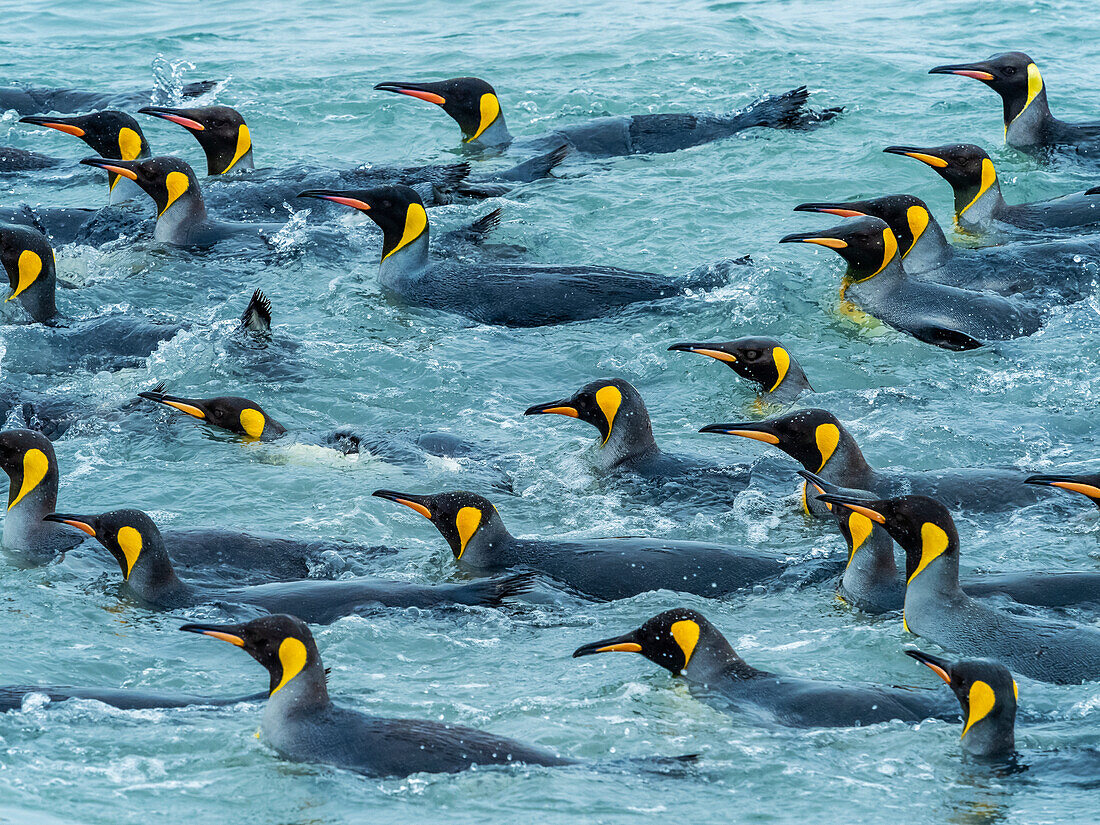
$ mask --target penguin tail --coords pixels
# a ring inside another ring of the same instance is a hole
[[[570,150],[569,145],[564,143],[548,153],[530,159],[485,179],[486,181],[499,182],[503,181],[521,183],[531,182],[550,176],[551,172],[565,160]],[[476,187],[477,182],[471,182],[471,186]]]
[[[806,86],[802,86],[778,95],[770,95],[760,98],[734,118],[742,123],[741,128],[756,126],[791,129],[809,129],[833,119],[843,111],[843,107],[828,108],[820,111],[811,109],[807,106],[810,93]]]
[[[240,319],[240,329],[248,332],[266,335],[270,334],[271,326],[271,302],[261,290],[256,289]]]
[[[499,606],[506,600],[530,591],[534,586],[537,574],[532,571],[523,573],[481,581],[462,586],[456,596],[456,602],[463,604],[494,607]]]

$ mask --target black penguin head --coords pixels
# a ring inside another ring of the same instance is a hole
[[[182,198],[202,200],[201,191],[192,168],[181,159],[169,156],[159,156],[145,160],[131,161],[115,160],[104,158],[86,158],[80,163],[116,173],[133,181],[155,201],[158,219],[170,207]]]
[[[606,445],[613,434],[646,434],[652,438],[648,413],[640,395],[632,385],[624,380],[611,378],[591,382],[566,399],[535,405],[527,409],[523,415],[557,414],[580,420],[595,426],[600,433],[602,445]]]
[[[167,556],[159,530],[147,514],[137,509],[121,509],[97,515],[80,515],[53,513],[45,516],[45,520],[70,525],[97,539],[114,557],[119,564],[125,580],[129,580],[136,570],[148,571],[166,563]]]
[[[968,77],[981,81],[1000,95],[1004,104],[1005,122],[1008,123],[1025,108],[1043,89],[1042,77],[1034,61],[1024,52],[1008,52],[995,55],[985,60],[967,64],[948,64],[930,69],[929,74],[948,74]]]
[[[67,117],[33,116],[21,118],[21,122],[47,127],[80,138],[101,158],[130,161],[148,157],[151,152],[140,126],[132,116],[124,112],[113,110],[106,110],[89,114]],[[113,190],[118,180],[118,173],[109,171],[109,186]]]
[[[443,81],[426,83],[404,82],[386,82],[377,84],[374,89],[410,96],[439,106],[459,124],[465,142],[472,142],[481,136],[501,115],[501,107],[494,88],[483,80],[471,77],[462,77]]]
[[[899,251],[896,237],[885,221],[874,217],[861,217],[835,227],[822,231],[790,234],[781,239],[780,243],[806,243],[820,245],[834,250],[848,263],[849,274],[860,280],[877,275],[896,259]]]
[[[482,496],[464,491],[458,491],[429,495],[409,494],[386,490],[376,490],[372,495],[404,505],[430,520],[443,536],[452,550],[456,560],[464,560],[475,565],[492,562],[492,557],[481,555],[491,553],[494,543],[510,537],[495,507]]]
[[[812,472],[821,472],[840,447],[849,450],[856,449],[854,441],[837,418],[829,412],[819,409],[806,409],[778,416],[763,421],[708,425],[699,431],[706,433],[716,433],[739,436],[763,442],[778,447]]]
[[[1087,497],[1100,508],[1100,474],[1078,474],[1076,475],[1034,475],[1025,479],[1025,483],[1042,486],[1048,486],[1055,487],[1078,493]]]
[[[209,636],[242,648],[268,670],[270,677],[269,696],[273,696],[302,674],[320,676],[319,684],[312,686],[321,692],[323,700],[328,698],[324,691],[323,668],[314,638],[307,625],[298,618],[284,614],[264,616],[244,624],[219,625],[207,624],[190,624],[182,626],[180,630]]]
[[[758,384],[767,392],[775,391],[786,377],[792,363],[791,355],[779,342],[771,338],[749,336],[726,342],[704,343],[677,343],[670,346],[669,351],[689,352],[704,355],[724,363],[740,376]]]
[[[12,510],[27,496],[44,487],[55,492],[58,484],[58,473],[55,452],[51,442],[40,432],[23,429],[0,431],[0,467],[9,477],[8,511]]]
[[[996,171],[988,155],[981,147],[971,144],[951,144],[942,146],[927,148],[896,146],[887,147],[883,152],[911,157],[931,167],[952,187],[957,201],[972,202],[997,182]],[[965,211],[961,207],[956,211]]]
[[[906,255],[933,219],[927,205],[919,198],[906,194],[897,194],[872,199],[843,202],[820,202],[800,204],[794,211],[832,214],[842,217],[874,217],[886,222],[894,234],[902,256]]]
[[[854,511],[883,526],[906,554],[906,581],[910,582],[939,557],[958,560],[958,533],[949,511],[941,502],[926,496],[912,495],[883,500],[866,500],[848,495],[828,493],[817,497],[820,501],[841,506]]]
[[[204,399],[184,398],[157,391],[139,392],[139,397],[169,406],[212,425],[255,440],[282,434],[287,431],[263,411],[262,407],[251,400],[239,397],[227,396]]]
[[[382,261],[428,233],[428,219],[421,198],[412,188],[402,185],[376,187],[365,190],[310,190],[300,193],[298,197],[327,200],[357,209],[367,215],[383,232],[383,242]]]
[[[55,255],[45,235],[33,228],[8,224],[0,224],[0,260],[7,274],[11,292],[6,301],[17,298],[36,285],[48,287],[52,299],[54,287]]]
[[[726,642],[718,630],[704,617],[696,611],[684,607],[666,611],[648,620],[640,627],[623,635],[583,645],[572,654],[574,658],[609,652],[626,652],[639,653],[651,661],[667,669],[674,675],[681,675],[688,667],[696,653],[714,642],[716,638]]]
[[[229,106],[215,106],[191,108],[176,108],[153,106],[139,109],[139,113],[151,115],[177,124],[189,130],[202,147],[207,158],[209,175],[225,174],[239,167],[242,160],[248,159],[246,166],[251,167],[252,143],[249,129],[240,113]]]
[[[952,661],[913,649],[905,653],[932,670],[952,689],[962,708],[964,723],[962,738],[964,748],[974,756],[997,757],[1009,755],[1014,747],[1014,727],[1018,701],[1018,686],[1007,668],[996,662],[984,659]]]

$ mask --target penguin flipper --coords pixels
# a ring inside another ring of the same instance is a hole
[[[269,335],[271,330],[271,302],[261,290],[257,289],[253,294],[240,320],[240,329],[252,333],[263,335]]]
[[[742,128],[750,126],[764,126],[776,128],[804,129],[810,128],[833,119],[843,111],[843,107],[835,107],[817,111],[806,106],[810,94],[806,86],[801,86],[777,96],[771,95],[759,99],[734,117],[748,122]]]
[[[534,586],[537,573],[531,572],[524,572],[518,574],[476,582],[471,584],[458,586],[453,594],[455,603],[491,607],[500,606],[505,600],[530,591]]]
[[[986,344],[960,331],[945,327],[937,326],[928,326],[907,331],[920,341],[942,348],[954,351],[960,351],[971,350],[983,347]]]
[[[551,171],[562,163],[569,154],[570,148],[567,143],[563,143],[559,146],[546,154],[537,156],[485,179],[490,181],[530,182],[550,176]],[[476,187],[478,181],[472,181],[470,185]]]

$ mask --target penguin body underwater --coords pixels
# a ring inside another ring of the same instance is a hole
[[[296,762],[321,763],[375,777],[403,777],[416,773],[455,773],[475,767],[516,764],[560,766],[576,763],[550,752],[475,729],[436,721],[380,717],[336,705],[329,698],[326,672],[310,630],[302,620],[290,615],[270,615],[239,625],[189,624],[180,630],[209,636],[242,648],[270,672],[270,684],[261,726],[262,737],[283,757]]]
[[[835,494],[820,495],[821,501],[852,509],[884,527],[906,553],[906,591],[903,616],[905,629],[961,656],[990,658],[1029,678],[1056,684],[1077,684],[1100,679],[1100,629],[1084,625],[1016,615],[991,606],[966,594],[959,585],[959,538],[953,521],[945,505],[927,496],[913,495],[871,501]]]
[[[826,578],[839,572],[843,563],[833,558],[804,563],[769,554],[703,542],[638,537],[573,539],[569,540],[515,538],[506,529],[494,505],[479,495],[462,491],[432,495],[414,495],[379,489],[372,495],[407,506],[433,523],[448,543],[460,568],[480,576],[520,569],[536,571],[591,599],[610,601],[660,589],[718,598],[758,584],[784,584]]]
[[[14,110],[21,116],[49,113],[68,114],[108,109],[131,109],[149,102],[154,94],[153,90],[133,92],[100,92],[85,90],[8,85],[0,88],[0,111]],[[208,80],[184,84],[180,89],[180,96],[184,98],[196,98],[212,90],[216,85],[216,81]]]
[[[56,265],[54,251],[45,237],[35,229],[0,223],[0,259],[12,291],[6,301],[16,301],[30,317],[35,328],[16,338],[9,336],[6,365],[27,371],[53,373],[67,367],[82,366],[90,370],[119,369],[143,364],[151,353],[181,330],[178,325],[155,322],[131,315],[112,314],[79,321],[69,321],[59,315],[56,306]]]
[[[461,77],[431,83],[387,82],[377,84],[374,89],[409,96],[437,105],[459,124],[464,145],[474,149],[494,151],[542,151],[565,144],[572,153],[597,157],[608,157],[671,152],[729,137],[744,130],[757,127],[788,128],[808,128],[831,119],[840,113],[839,108],[815,112],[805,107],[810,92],[803,86],[777,96],[763,96],[741,111],[725,115],[678,113],[602,117],[554,130],[544,135],[515,139],[508,130],[498,96],[491,85],[479,78]]]
[[[95,701],[122,710],[163,709],[199,706],[204,707],[221,707],[261,701],[266,697],[266,693],[261,693],[231,697],[205,697],[182,693],[93,687],[43,686],[8,685],[0,687],[0,713],[20,711],[29,697],[42,695],[48,699],[50,708],[70,700]]]
[[[320,575],[335,576],[347,571],[358,572],[363,570],[361,559],[380,554],[379,549],[333,540],[295,540],[280,536],[232,531],[219,528],[185,528],[163,532],[162,537],[175,563],[193,580],[216,583],[256,584],[277,581],[294,581]],[[9,477],[8,502],[3,524],[2,545],[25,564],[40,565],[54,561],[85,540],[79,533],[43,519],[56,510],[59,470],[53,445],[43,434],[29,430],[0,431],[0,467]]]
[[[911,195],[892,195],[859,201],[806,203],[795,207],[795,211],[827,213],[847,217],[869,216],[884,220],[894,233],[906,273],[915,278],[964,289],[995,292],[1007,296],[1037,293],[1040,299],[1051,304],[1078,300],[1091,293],[1094,277],[1087,263],[1100,257],[1100,238],[1090,236],[1027,242],[1016,242],[978,248],[958,247],[949,243],[941,227],[922,200]]]
[[[942,65],[932,68],[928,73],[959,75],[979,80],[995,91],[1002,98],[1005,142],[1026,153],[1045,154],[1051,150],[1069,152],[1083,158],[1100,159],[1100,122],[1071,124],[1054,117],[1050,111],[1045,83],[1035,62],[1024,52],[1005,52],[975,63]]]
[[[471,263],[450,259],[434,259],[428,254],[429,223],[420,197],[409,187],[395,186],[359,191],[312,190],[301,193],[300,197],[329,200],[357,209],[373,220],[383,231],[383,251],[378,275],[383,286],[411,305],[448,311],[485,324],[521,327],[548,325],[602,317],[629,304],[673,298],[690,290],[705,290],[728,281],[728,265],[703,266],[683,276],[661,275],[602,266],[571,266],[519,263]]]
[[[278,582],[241,587],[204,585],[182,580],[176,573],[158,529],[148,515],[139,510],[123,509],[97,515],[47,514],[45,521],[73,526],[92,536],[109,551],[118,563],[128,590],[145,605],[156,609],[167,610],[214,604],[227,610],[242,609],[276,613],[292,607],[315,624],[325,624],[380,607],[432,609],[457,605],[494,606],[531,588],[531,575],[522,574],[470,583],[437,585],[432,586],[364,577],[335,580],[310,580]]]
[[[749,336],[726,342],[694,343],[685,342],[672,344],[667,350],[701,354],[724,363],[740,376],[758,385],[762,401],[788,406],[805,393],[814,391],[801,365],[779,341],[767,337]]]
[[[952,508],[972,512],[1003,512],[1032,504],[1050,497],[1025,483],[1026,473],[1012,469],[990,468],[957,468],[934,471],[877,470],[869,464],[849,431],[833,414],[821,409],[803,409],[763,420],[707,425],[700,432],[740,436],[775,446],[797,461],[805,469],[838,486],[870,492],[880,499],[911,492],[936,498]],[[803,499],[807,512],[818,517],[830,517],[829,510],[807,494],[804,484]]]
[[[640,627],[622,635],[583,645],[572,654],[576,658],[608,652],[635,652],[686,680],[692,693],[701,700],[725,712],[755,717],[763,714],[777,723],[796,728],[858,727],[897,720],[913,723],[931,718],[958,719],[958,711],[936,692],[862,683],[838,682],[787,676],[760,670],[746,663],[717,628],[696,610],[677,608],[654,616]]]
[[[899,257],[897,239],[885,221],[872,217],[861,217],[827,230],[786,235],[780,242],[817,244],[832,249],[844,258],[847,264],[841,295],[884,323],[925,343],[949,350],[964,350],[978,348],[986,343],[1031,335],[1041,327],[1043,316],[1038,308],[1024,302],[989,293],[946,286],[916,279],[908,275]]]
[[[712,505],[728,507],[739,492],[749,485],[750,469],[747,464],[729,465],[694,456],[674,454],[661,450],[654,437],[648,411],[638,391],[629,383],[621,379],[602,379],[587,384],[569,398],[532,406],[525,411],[524,416],[554,414],[576,419],[593,426],[600,432],[595,462],[599,474],[626,482],[640,481],[642,489],[661,500],[683,497],[694,508]]]
[[[1088,190],[1041,201],[1011,205],[1004,200],[994,164],[983,149],[973,144],[952,144],[928,148],[901,146],[887,147],[884,152],[914,158],[931,167],[951,186],[954,195],[955,221],[960,230],[975,235],[1019,234],[1024,233],[1040,235],[1094,233],[1100,230],[1100,198]]]

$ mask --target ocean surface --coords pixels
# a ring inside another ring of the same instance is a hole
[[[497,457],[515,493],[502,492],[476,461],[441,459],[403,465],[297,443],[248,446],[161,407],[78,424],[57,441],[63,511],[86,513],[138,506],[163,526],[211,526],[385,545],[397,551],[376,561],[378,575],[429,584],[461,579],[445,541],[420,515],[370,496],[377,487],[422,493],[466,488],[489,496],[515,535],[584,537],[640,534],[717,541],[805,558],[843,551],[834,527],[802,517],[794,485],[782,496],[750,488],[729,510],[658,506],[603,481],[593,469],[596,430],[565,418],[523,418],[527,406],[568,396],[593,378],[621,376],[642,392],[662,448],[741,463],[780,456],[761,443],[698,434],[704,424],[760,416],[754,389],[714,360],[665,350],[672,342],[775,336],[803,366],[817,392],[800,403],[830,409],[848,425],[874,466],[914,469],[995,465],[1042,473],[1098,467],[1094,424],[1100,404],[1100,319],[1096,297],[1057,311],[1038,335],[970,353],[949,353],[837,311],[841,260],[829,250],[776,244],[784,234],[832,225],[832,217],[791,213],[796,203],[913,192],[950,226],[950,190],[928,167],[880,152],[885,145],[978,142],[991,152],[1010,202],[1049,197],[1100,183],[1100,167],[1045,165],[1003,146],[1000,100],[974,80],[927,75],[929,67],[1019,48],[1039,62],[1055,113],[1072,122],[1100,114],[1100,20],[1094,2],[678,2],[291,2],[38,2],[1,4],[0,83],[127,91],[212,79],[219,85],[201,100],[238,107],[252,129],[257,167],[408,165],[462,160],[457,126],[437,108],[371,89],[376,82],[478,75],[494,84],[517,137],[609,113],[727,111],[806,83],[816,106],[844,106],[843,116],[814,132],[759,130],[673,154],[603,160],[568,159],[558,175],[497,199],[430,210],[432,225],[452,229],[502,206],[501,242],[525,246],[530,261],[601,264],[672,273],[724,258],[753,257],[727,287],[589,322],[525,330],[488,327],[398,304],[377,283],[380,231],[358,215],[327,219],[336,243],[317,241],[317,201],[302,201],[272,254],[190,253],[140,239],[57,249],[61,311],[78,319],[118,310],[190,325],[136,370],[26,375],[0,360],[0,380],[10,387],[66,393],[111,409],[161,380],[182,396],[246,395],[291,430],[451,431]],[[122,711],[85,701],[49,708],[37,699],[0,718],[0,823],[644,823],[1045,823],[1094,821],[1100,808],[1096,780],[1038,768],[1098,741],[1100,684],[1061,688],[1020,679],[1019,747],[1034,770],[1003,777],[964,759],[954,722],[798,731],[720,713],[693,699],[684,685],[639,656],[570,657],[578,645],[624,632],[671,606],[688,605],[709,616],[750,664],[778,672],[832,680],[944,686],[901,652],[918,641],[893,617],[874,619],[845,609],[827,584],[713,601],[662,591],[603,605],[565,596],[543,582],[531,596],[501,610],[381,611],[315,629],[335,700],[368,712],[466,723],[596,763],[580,769],[510,767],[385,781],[283,760],[257,736],[261,708]],[[175,630],[184,621],[218,621],[217,608],[151,613],[123,593],[117,566],[104,551],[99,561],[26,569],[0,562],[1,684],[73,684],[224,695],[262,690],[268,675],[242,651]],[[997,516],[958,518],[967,570],[1100,570],[1100,518],[1080,496]],[[1,202],[98,207],[106,201],[100,173],[69,166],[0,180]],[[270,295],[285,370],[242,357],[227,342],[254,288]],[[12,111],[0,117],[0,143],[79,160],[89,149],[61,133],[24,126]],[[199,144],[179,126],[138,116],[153,148],[205,168]],[[614,763],[623,758],[700,753],[698,764],[668,777]],[[0,327],[0,352],[27,330]],[[23,321],[13,303],[2,318]]]

